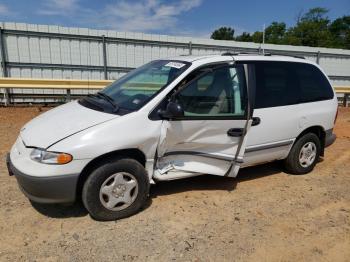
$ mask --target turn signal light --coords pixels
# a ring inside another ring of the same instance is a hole
[[[57,163],[60,164],[66,164],[72,161],[72,156],[69,154],[64,153],[60,153],[57,157]]]

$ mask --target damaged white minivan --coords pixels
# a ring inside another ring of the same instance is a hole
[[[183,56],[171,59],[153,61],[131,72],[96,94],[62,105],[35,118],[23,127],[7,158],[9,174],[15,176],[23,193],[34,202],[53,203],[72,202],[80,198],[93,218],[100,220],[114,220],[135,214],[145,203],[149,194],[150,185],[156,182],[183,178],[206,174],[221,176],[236,177],[240,168],[276,160],[284,160],[287,172],[304,175],[312,170],[327,146],[336,139],[332,131],[337,113],[337,98],[326,75],[318,65],[305,59],[285,56],[234,54],[226,53],[222,55],[204,56]]]

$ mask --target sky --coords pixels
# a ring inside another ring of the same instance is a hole
[[[234,27],[236,35],[245,31],[250,32],[262,30],[263,24],[269,25],[272,21],[286,22],[288,27],[294,25],[297,15],[314,7],[324,7],[329,9],[328,17],[332,20],[343,15],[350,15],[350,0],[261,0],[139,0],[0,0],[0,22],[19,22],[90,28],[103,29],[172,35],[202,37],[208,38],[215,29],[224,26]]]

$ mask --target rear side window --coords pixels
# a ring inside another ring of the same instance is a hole
[[[297,103],[299,98],[297,82],[293,75],[290,71],[290,67],[288,63],[278,62],[256,62],[256,89],[255,108],[261,108],[281,106],[293,104]]]
[[[322,72],[316,67],[309,64],[285,62],[256,62],[256,89],[255,108],[263,108],[281,106],[332,99],[333,97],[333,91],[328,81]]]
[[[331,87],[328,81],[322,72],[316,67],[312,65],[308,64],[304,64],[300,63],[301,64],[296,64],[295,69],[296,76],[299,81],[300,97],[300,103],[332,99],[334,95]]]

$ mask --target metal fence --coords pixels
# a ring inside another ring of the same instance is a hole
[[[1,22],[0,27],[1,62],[2,68],[0,76],[7,77],[57,79],[116,79],[134,68],[152,60],[167,57],[191,54],[195,55],[218,54],[228,51],[233,52],[262,52],[262,47],[267,53],[286,55],[303,56],[320,64],[325,70],[334,85],[339,86],[350,86],[350,50],[304,47],[265,44],[264,47],[260,44],[230,41],[219,41],[207,39],[125,32],[118,32],[106,30],[98,30],[83,28],[73,28],[56,26]],[[41,95],[59,92],[59,90],[37,89],[10,89],[10,94],[32,94]],[[50,101],[50,98],[38,97],[32,101]],[[89,90],[74,90],[80,94],[89,93]],[[11,100],[15,102],[24,102],[23,97]],[[3,96],[1,96],[0,102],[4,102]],[[5,88],[0,93],[6,94]]]

